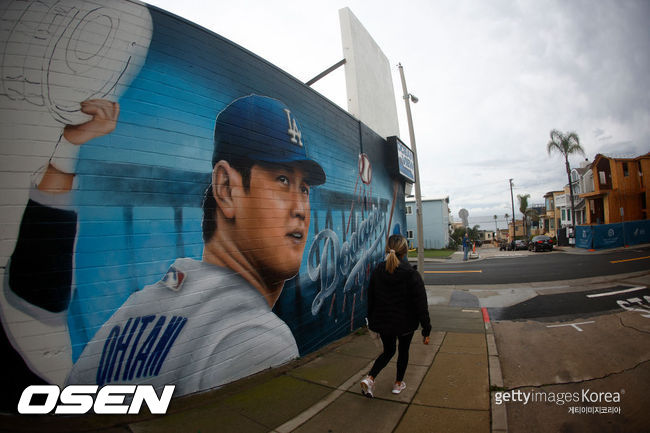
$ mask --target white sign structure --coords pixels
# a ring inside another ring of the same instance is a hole
[[[387,58],[372,37],[348,7],[339,10],[343,50],[345,61],[345,71],[348,108],[348,112],[383,137],[399,136],[399,127],[396,103],[390,64]]]

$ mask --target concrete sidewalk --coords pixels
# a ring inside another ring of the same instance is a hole
[[[66,417],[42,416],[36,417],[0,416],[0,431],[79,432],[100,431],[112,433],[123,432],[143,433],[148,432],[278,432],[488,432],[493,428],[505,430],[505,412],[496,420],[491,420],[490,403],[490,385],[502,386],[495,350],[494,337],[485,325],[480,311],[432,305],[430,309],[433,328],[430,345],[424,346],[418,332],[412,344],[406,377],[407,389],[397,396],[391,393],[396,368],[395,359],[381,372],[376,381],[376,397],[370,400],[360,393],[359,381],[365,376],[381,350],[381,342],[373,339],[367,332],[359,331],[287,366],[262,373],[212,391],[173,400],[166,416],[139,415],[135,416],[88,416]],[[490,380],[490,366],[494,377]]]

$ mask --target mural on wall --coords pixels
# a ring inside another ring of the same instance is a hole
[[[404,228],[403,188],[390,160],[395,157],[383,138],[292,77],[231,42],[155,8],[127,0],[104,2],[62,0],[6,3],[2,12],[2,91],[0,95],[3,181],[2,224],[3,289],[0,304],[4,332],[2,342],[14,366],[2,372],[2,382],[14,388],[3,398],[2,409],[11,411],[25,386],[38,383],[79,384],[151,383],[157,387],[175,383],[177,396],[212,388],[304,355],[362,326],[366,312],[365,289],[371,268],[382,259],[386,236]]]

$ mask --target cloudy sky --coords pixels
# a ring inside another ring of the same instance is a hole
[[[563,160],[559,155],[547,156],[546,147],[551,129],[577,132],[590,162],[599,153],[627,158],[650,152],[650,0],[577,0],[565,1],[449,0],[397,1],[373,0],[240,0],[236,2],[210,2],[198,0],[151,0],[147,2],[201,25],[245,47],[305,82],[342,58],[338,10],[348,6],[377,42],[391,63],[402,139],[408,143],[408,131],[397,64],[403,64],[409,91],[419,97],[419,103],[412,108],[422,183],[422,194],[426,197],[449,196],[453,218],[457,219],[460,208],[468,209],[471,224],[480,224],[483,229],[493,228],[495,213],[504,227],[504,213],[512,214],[508,179],[513,177],[516,213],[519,218],[516,194],[530,194],[529,203],[543,203],[544,192],[562,189],[567,181]],[[347,109],[344,73],[342,68],[312,86],[320,93]],[[577,155],[570,160],[577,167],[584,158]]]

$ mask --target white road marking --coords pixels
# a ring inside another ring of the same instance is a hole
[[[609,296],[626,293],[645,289],[648,287],[642,286],[638,286],[640,287],[636,287],[617,291],[611,292],[605,292],[596,294],[586,295],[589,298],[595,298],[600,297]]]
[[[644,301],[639,298],[629,298],[625,301],[621,300],[616,301],[619,306],[624,309],[628,311],[644,313],[641,317],[650,318],[650,307],[644,305]],[[650,305],[650,296],[644,296],[644,299],[647,304]],[[642,308],[633,308],[630,304],[637,304]]]
[[[551,325],[547,325],[547,328],[563,327],[567,326],[571,326],[575,329],[580,332],[584,332],[583,331],[579,326],[576,325],[582,325],[596,323],[593,321],[589,321],[585,322],[581,322],[569,324]]]

